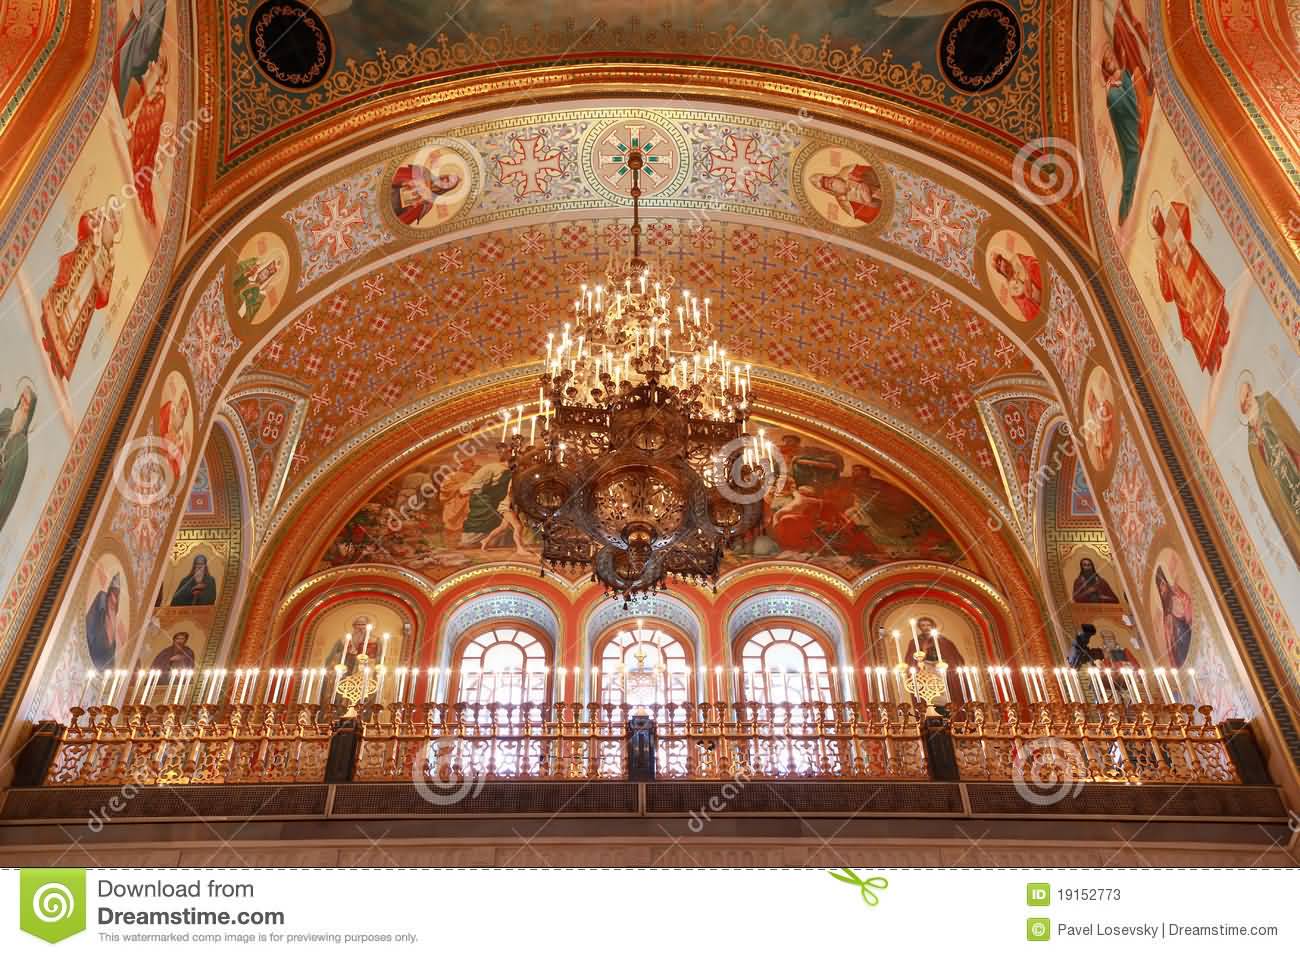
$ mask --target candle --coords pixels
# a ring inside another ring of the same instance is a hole
[[[1106,692],[1101,680],[1100,671],[1095,665],[1088,668],[1089,677],[1094,691],[1094,696],[1099,703],[1108,703]]]
[[[915,652],[920,652],[919,635],[916,626],[916,619],[908,619],[914,638],[914,644]]]
[[[902,662],[903,660],[903,654],[900,639],[900,632],[895,628],[892,633],[896,647],[897,661]]]
[[[1177,667],[1170,670],[1176,687],[1178,698],[1181,704],[1186,702],[1186,698]]]
[[[389,633],[385,632],[382,637],[381,654],[380,665],[385,664],[390,637]]]
[[[1062,675],[1063,669],[1060,667],[1053,667],[1054,676],[1058,685],[1058,689],[1062,698],[1066,698],[1066,691],[1064,685],[1064,680]]]
[[[720,703],[723,699],[721,694],[720,685],[722,666],[715,666],[714,671],[714,687],[715,701]]]
[[[397,668],[396,672],[397,676],[397,685],[396,700],[400,702],[404,701],[404,696],[407,674],[407,668],[403,666]]]
[[[200,703],[206,703],[206,693],[208,685],[212,677],[212,669],[208,669],[203,675],[199,690],[198,699]]]
[[[939,635],[936,628],[931,628],[929,633],[935,648],[938,662],[943,663],[941,646],[939,640]]]
[[[1154,697],[1151,692],[1145,669],[1140,668],[1136,671],[1141,683],[1143,693],[1147,703],[1154,703]]]
[[[877,700],[883,703],[886,699],[886,687],[884,678],[886,669],[878,665],[875,672],[877,691]]]
[[[1001,699],[1000,689],[997,678],[996,667],[991,665],[987,668],[993,694],[994,703],[1000,703]]]
[[[1079,680],[1077,673],[1074,669],[1070,669],[1070,678],[1073,684],[1077,701],[1081,703],[1085,702],[1082,686]]]
[[[1195,669],[1188,667],[1187,672],[1191,680],[1193,688],[1193,692],[1197,703],[1202,702],[1203,698],[1201,692]]]
[[[1018,703],[1018,696],[1014,685],[1012,669],[1008,666],[1004,666],[1003,673],[1009,698],[1012,703]]]
[[[1172,692],[1166,679],[1165,675],[1165,671],[1163,667],[1158,667],[1153,670],[1162,699],[1162,703],[1169,704],[1172,698]]]

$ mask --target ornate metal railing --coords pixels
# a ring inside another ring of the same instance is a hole
[[[1182,704],[1002,704],[968,703],[957,708],[949,725],[959,774],[962,780],[1005,780],[1130,783],[1229,784],[1241,781],[1226,744],[1211,716],[1211,707]]]
[[[460,705],[452,706],[386,706],[368,710],[354,779],[369,781],[424,781],[450,787],[467,780],[504,779],[620,779],[628,776],[628,721],[635,709],[617,705]],[[708,780],[741,777],[760,779],[927,779],[927,767],[916,709],[905,705],[871,706],[862,714],[854,703],[797,708],[761,705],[678,704],[639,709],[655,721],[655,778]]]
[[[310,708],[298,705],[216,706],[155,705],[143,706],[74,708],[46,778],[48,786],[100,785],[243,784],[323,781],[330,744],[331,726],[317,722]]]
[[[654,746],[654,778],[664,780],[780,779],[927,780],[943,762],[927,752],[926,735],[948,733],[960,780],[1230,784],[1241,780],[1209,708],[1180,704],[962,704],[943,722],[922,723],[923,708],[899,703],[841,703],[806,706],[683,704],[649,708],[654,732],[640,739],[628,735],[633,708],[611,705],[361,705],[359,717],[337,725],[344,708],[309,705],[179,705],[76,708],[36,779],[52,786],[323,782],[336,736],[347,735],[343,761],[354,781],[428,782],[454,786],[459,782],[501,779],[566,780],[627,779],[634,748]],[[357,743],[355,765],[350,756],[351,740]]]
[[[927,779],[928,769],[917,709],[909,705],[889,704],[860,706],[851,702],[803,707],[747,704],[724,709],[713,705],[681,705],[655,709],[657,754],[656,777],[666,779],[720,779],[742,777],[758,779],[808,778],[813,779]]]
[[[363,708],[364,723],[354,779],[365,781],[426,781],[452,788],[464,780],[537,779],[562,780],[620,779],[626,776],[627,727],[601,708],[567,704],[494,706],[459,703],[452,706],[393,705]]]

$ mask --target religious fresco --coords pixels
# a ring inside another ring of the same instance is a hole
[[[182,59],[176,38],[184,32],[173,4],[163,0],[121,1],[104,24],[98,54],[106,84],[88,83],[76,105],[93,116],[79,132],[82,147],[39,168],[47,181],[35,189],[32,209],[14,211],[23,218],[23,232],[5,252],[7,264],[0,290],[0,312],[9,324],[0,369],[0,440],[5,450],[0,466],[0,588],[10,605],[16,596],[7,590],[21,562],[30,559],[29,542],[58,525],[43,513],[64,503],[56,494],[60,475],[87,449],[87,431],[103,428],[104,389],[120,385],[124,331],[135,339],[145,329],[139,311],[150,310],[160,290],[156,257],[164,246],[169,257],[177,240],[164,234],[169,208],[178,208],[173,193],[187,145],[180,137]]]
[[[1094,470],[1101,472],[1107,470],[1113,460],[1117,444],[1117,433],[1120,423],[1114,397],[1114,382],[1103,366],[1096,366],[1087,378],[1084,389],[1083,425],[1080,431],[1090,463]]]
[[[233,312],[239,322],[257,325],[273,317],[286,293],[290,277],[290,254],[284,238],[274,232],[264,231],[251,236],[242,246],[236,256],[236,265],[231,277],[230,290],[236,302]]]
[[[771,432],[783,464],[765,499],[765,530],[738,544],[724,561],[723,571],[758,561],[806,562],[850,578],[892,560],[919,560],[960,563],[965,553],[934,515],[905,490],[883,479],[860,459],[793,432],[778,430]],[[509,507],[511,470],[486,436],[473,450],[459,449],[431,454],[383,486],[348,520],[323,553],[317,570],[367,562],[396,564],[437,580],[474,565],[503,561],[534,564],[541,554],[538,542]]]
[[[981,651],[981,639],[975,632],[970,620],[950,605],[929,601],[917,601],[893,607],[879,619],[878,626],[885,629],[885,638],[879,647],[887,656],[885,663],[889,667],[895,663],[900,646],[904,660],[910,665],[917,650],[924,652],[927,661],[937,663],[940,659],[948,665],[947,684],[947,701],[963,701],[956,669],[962,666],[981,666],[986,659]],[[894,641],[894,631],[898,631],[898,641]]]
[[[1032,246],[1026,238],[1014,230],[1005,229],[997,232],[989,239],[985,254],[986,274],[990,287],[999,304],[1008,315],[1019,321],[1032,322],[1038,318],[1043,305],[1043,275],[1039,259]]]
[[[884,199],[884,191],[878,166],[854,150],[832,146],[818,149],[801,162],[801,180],[805,197],[818,215],[831,224],[843,228],[858,229],[875,221],[880,215]]]
[[[1096,549],[1086,546],[1063,546],[1061,565],[1063,578],[1070,590],[1070,597],[1074,603],[1092,605],[1103,604],[1120,605],[1123,595],[1122,584],[1112,562]]]
[[[388,211],[402,226],[419,230],[444,224],[471,201],[477,189],[478,174],[475,161],[465,151],[446,144],[436,143],[408,154],[397,162],[388,180]]]
[[[1204,157],[1186,147],[1173,119],[1152,72],[1152,52],[1163,40],[1158,25],[1147,21],[1147,6],[1124,0],[1092,0],[1089,38],[1092,67],[1092,121],[1099,150],[1100,183],[1114,229],[1113,242],[1133,282],[1121,282],[1130,312],[1150,321],[1144,346],[1155,354],[1150,375],[1170,393],[1180,424],[1213,458],[1195,459],[1215,501],[1249,519],[1227,518],[1231,542],[1250,581],[1271,580],[1270,600],[1282,603],[1271,615],[1281,656],[1288,661],[1293,681],[1300,672],[1300,652],[1294,625],[1300,618],[1300,446],[1294,424],[1300,417],[1300,389],[1294,381],[1295,341],[1239,245],[1250,238],[1224,221],[1234,211],[1213,199],[1205,184],[1212,181]],[[1171,571],[1162,596],[1178,595]],[[1156,610],[1156,591],[1141,596]],[[1115,137],[1129,145],[1116,151]]]

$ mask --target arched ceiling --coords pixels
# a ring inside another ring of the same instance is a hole
[[[866,104],[879,119],[941,152],[1009,174],[1020,147],[1050,136],[1073,138],[1071,3],[1036,0],[907,0],[769,3],[761,0],[697,0],[689,3],[573,2],[523,5],[502,0],[477,0],[456,4],[338,0],[268,5],[249,0],[226,0],[198,11],[199,106],[212,120],[201,127],[189,233],[198,236],[216,212],[290,164],[348,141],[365,142],[379,125],[391,131],[425,120],[505,105],[540,104],[579,83],[604,85],[609,91],[657,92],[683,103],[697,97],[699,85],[731,87],[738,99],[805,106],[810,85],[819,109],[861,111]],[[1082,233],[1082,204],[1070,200],[1054,211]],[[789,77],[798,77],[800,96],[791,91]]]

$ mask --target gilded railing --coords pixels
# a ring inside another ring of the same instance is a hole
[[[120,709],[110,706],[73,709],[45,783],[54,786],[108,785],[239,784],[323,781],[330,742],[330,725],[318,723],[310,708],[299,705],[237,705],[231,706],[129,705]]]
[[[998,704],[968,703],[958,707],[949,724],[959,773],[962,780],[1013,780],[1128,783],[1239,784],[1239,776],[1218,727],[1212,721],[1210,707],[1185,704],[1089,704],[1079,703]]]
[[[567,704],[543,705],[486,705],[461,703],[453,706],[401,704],[363,707],[363,731],[354,779],[365,781],[425,781],[447,785],[468,780],[520,779],[580,780],[625,778],[626,774],[627,737],[625,709]]]
[[[657,750],[656,777],[663,779],[719,779],[744,777],[758,779],[926,779],[929,773],[916,709],[912,705],[839,703],[801,706],[747,704],[726,708],[710,705],[680,705],[655,708]]]

